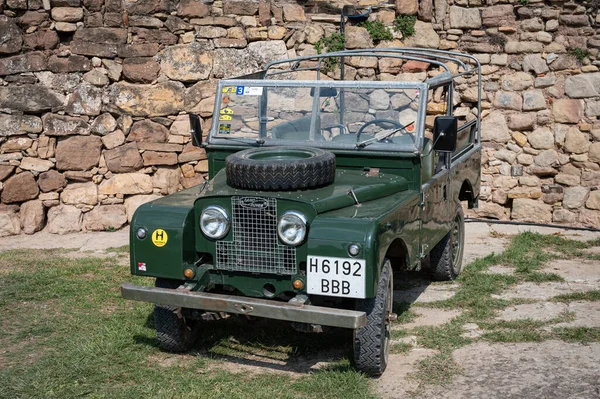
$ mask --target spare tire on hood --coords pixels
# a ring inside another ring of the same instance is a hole
[[[260,148],[252,148],[229,155],[226,159],[226,170],[227,182],[231,187],[250,190],[273,191],[284,191],[308,189],[322,187],[333,183],[335,178],[335,154],[318,148],[280,147],[262,147]]]

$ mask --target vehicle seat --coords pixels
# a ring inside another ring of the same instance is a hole
[[[274,139],[291,140],[303,141],[309,139],[309,136],[311,124],[311,115],[277,125],[271,129],[271,134]],[[320,118],[317,119],[315,138],[316,141],[323,141],[324,139],[320,132]]]
[[[434,174],[435,167],[434,163],[435,157],[435,151],[433,151],[433,144],[431,140],[427,138],[424,138],[423,154],[427,154],[421,157],[421,182],[422,184],[429,180]]]

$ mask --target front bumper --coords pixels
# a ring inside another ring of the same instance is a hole
[[[133,300],[186,308],[198,309],[209,311],[248,315],[257,317],[337,327],[356,329],[366,326],[366,316],[365,312],[308,305],[299,305],[262,299],[201,292],[195,292],[183,290],[141,286],[130,284],[121,284],[121,293],[123,298]]]

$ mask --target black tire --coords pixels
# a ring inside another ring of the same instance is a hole
[[[462,261],[464,249],[464,214],[460,203],[457,207],[450,232],[431,250],[430,255],[431,270],[433,279],[439,281],[447,281],[456,280],[462,269]]]
[[[386,369],[389,354],[391,326],[390,315],[393,310],[393,275],[390,261],[385,259],[380,278],[376,297],[371,299],[359,300],[356,309],[367,313],[367,323],[365,327],[354,331],[354,361],[356,369],[370,376],[380,376]]]
[[[325,186],[334,182],[335,176],[335,155],[327,151],[316,148],[274,147],[270,148],[252,148],[229,155],[226,159],[226,170],[227,182],[231,187],[243,189],[269,191],[310,189]]]
[[[190,350],[194,345],[197,339],[199,322],[195,320],[187,320],[181,316],[178,308],[170,306],[156,304],[154,307],[154,321],[157,338],[161,349],[171,352],[185,352]],[[156,278],[155,286],[161,288],[167,288],[174,289],[180,286],[181,282],[174,280]]]

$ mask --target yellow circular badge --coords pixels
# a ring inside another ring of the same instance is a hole
[[[152,234],[152,241],[154,245],[158,247],[162,247],[167,244],[168,238],[167,232],[162,229],[156,229]]]

